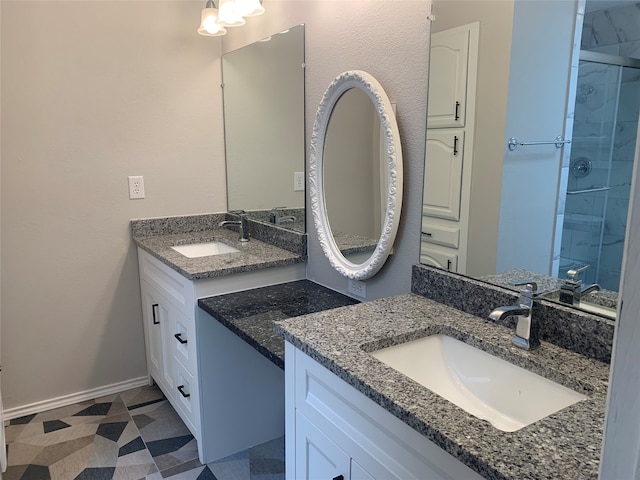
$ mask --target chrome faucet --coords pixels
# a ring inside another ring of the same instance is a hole
[[[239,215],[240,220],[234,221],[223,221],[218,224],[222,227],[228,225],[239,226],[239,230],[240,236],[239,240],[242,242],[248,242],[249,238],[248,217],[244,212]]]
[[[269,222],[276,225],[279,225],[286,222],[295,222],[296,217],[292,215],[284,215],[283,209],[287,207],[275,207],[270,210],[269,216]]]
[[[598,291],[602,288],[596,283],[589,285],[583,285],[582,280],[578,278],[580,273],[587,269],[590,265],[584,265],[578,268],[567,270],[567,277],[560,288],[559,300],[563,303],[576,306],[580,304],[581,297],[593,291]]]
[[[539,333],[539,323],[533,319],[532,315],[534,298],[537,290],[537,284],[534,282],[515,283],[515,285],[523,287],[518,301],[518,305],[499,307],[492,311],[489,316],[490,320],[498,321],[510,316],[517,316],[517,322],[515,330],[515,335],[512,340],[515,345],[526,350],[532,350],[540,346]]]

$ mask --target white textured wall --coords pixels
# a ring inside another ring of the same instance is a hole
[[[317,107],[326,88],[337,75],[347,70],[360,69],[374,75],[385,89],[392,103],[397,103],[397,114],[404,155],[404,203],[400,226],[393,254],[383,268],[374,278],[367,281],[367,298],[376,298],[410,291],[411,266],[419,261],[420,223],[425,141],[429,31],[428,16],[431,2],[422,0],[351,1],[299,0],[285,1],[269,0],[266,15],[248,20],[245,27],[232,30],[223,38],[223,50],[230,51],[275,32],[299,23],[306,23],[306,113],[307,151]],[[308,278],[346,293],[348,285],[347,279],[337,274],[325,258],[318,242],[312,219],[308,216],[307,227],[310,235],[309,246]]]
[[[146,375],[136,254],[129,237],[128,223],[131,218],[223,211],[226,206],[219,54],[220,39],[200,37],[195,32],[203,3],[178,1],[2,2],[2,81],[2,198],[2,336],[3,398],[6,409],[131,379]],[[128,201],[127,175],[144,175],[147,199]]]
[[[640,408],[640,381],[638,370],[640,359],[640,298],[638,294],[640,287],[640,243],[631,240],[640,238],[640,168],[640,143],[636,142],[635,163],[632,177],[631,206],[628,213],[621,286],[620,290],[621,298],[614,340],[614,345],[603,447],[599,478],[603,480],[614,479],[640,479],[640,426],[638,422],[638,412]]]

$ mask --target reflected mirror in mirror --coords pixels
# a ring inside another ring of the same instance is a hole
[[[392,106],[383,88],[375,78],[366,72],[357,70],[341,73],[328,87],[317,110],[310,149],[309,180],[312,213],[320,244],[331,265],[341,274],[349,278],[361,280],[368,279],[378,272],[391,252],[397,231],[401,211],[403,173],[401,148],[398,128]]]
[[[285,31],[226,54],[222,57],[224,116],[228,210],[245,210],[251,218],[304,232],[305,228],[305,190],[304,65],[304,25],[297,25]]]
[[[640,104],[640,27],[627,19],[637,17],[637,2],[584,0],[560,2],[540,0],[458,1],[435,0],[432,42],[421,247],[421,262],[512,288],[517,280],[534,280],[546,287],[548,299],[608,316],[615,313],[624,242]],[[515,148],[508,148],[511,137],[518,139]],[[567,143],[556,143],[559,136]]]

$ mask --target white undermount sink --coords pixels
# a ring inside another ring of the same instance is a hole
[[[171,248],[181,254],[189,258],[193,258],[239,252],[240,251],[223,243],[215,241],[210,242],[198,243],[184,245],[172,246]]]
[[[446,335],[438,334],[376,351],[371,353],[374,357],[460,407],[478,418],[486,420],[499,430],[513,432],[586,398],[586,396]]]

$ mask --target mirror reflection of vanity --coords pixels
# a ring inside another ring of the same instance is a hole
[[[433,1],[432,42],[421,262],[513,288],[513,282],[523,276],[533,276],[556,291],[548,297],[555,301],[568,272],[589,264],[589,268],[578,273],[583,288],[596,283],[608,292],[596,292],[583,298],[612,306],[618,288],[638,116],[639,67],[637,43],[640,31],[625,31],[631,23],[622,20],[636,14],[625,9],[638,9],[632,2],[491,1]],[[528,145],[508,146],[511,136]],[[553,143],[560,134],[571,143]],[[460,97],[455,87],[468,95]],[[445,81],[448,68],[452,76]]]
[[[304,25],[296,25],[287,30],[225,54],[222,59],[225,138],[228,211],[245,210],[252,219],[267,222],[305,233],[305,141],[304,100]]]

